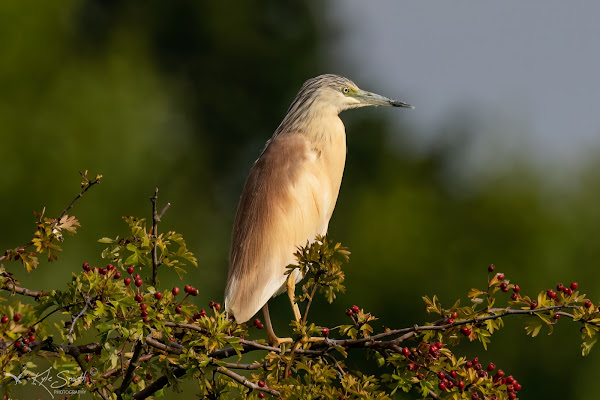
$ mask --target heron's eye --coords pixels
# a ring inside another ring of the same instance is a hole
[[[342,90],[342,91],[344,94],[348,94],[349,93],[349,89],[348,87],[344,87]]]

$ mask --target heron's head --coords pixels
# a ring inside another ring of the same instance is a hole
[[[337,75],[328,74],[315,77],[306,81],[297,97],[303,97],[307,100],[312,100],[313,105],[330,106],[336,108],[338,112],[348,109],[369,106],[389,106],[411,108],[415,108],[407,103],[387,98],[383,96],[360,89],[355,83],[348,79]]]

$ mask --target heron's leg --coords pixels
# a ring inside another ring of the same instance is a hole
[[[301,314],[298,306],[295,300],[295,293],[296,275],[296,271],[295,271],[289,275],[287,281],[286,280],[287,291],[293,310],[296,322],[301,322]]]
[[[271,321],[268,306],[266,302],[262,309],[265,322],[267,331],[268,341],[270,345],[277,347],[283,343],[291,343],[293,340],[290,338],[281,338],[277,337],[273,329]]]

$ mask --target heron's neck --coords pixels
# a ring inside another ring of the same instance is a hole
[[[276,131],[275,136],[282,134],[300,133],[305,135],[313,142],[330,142],[334,136],[345,135],[344,125],[338,115],[340,111],[335,107],[329,106],[319,107],[314,105],[305,109],[295,109],[292,107]]]

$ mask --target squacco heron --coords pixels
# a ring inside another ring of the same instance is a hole
[[[300,321],[300,312],[294,300],[295,284],[303,278],[297,272],[286,276],[286,266],[295,262],[294,256],[297,246],[313,241],[316,236],[325,234],[336,203],[342,179],[346,155],[345,127],[338,115],[341,111],[367,106],[389,106],[414,108],[408,104],[359,89],[352,81],[341,76],[326,74],[307,80],[295,98],[283,120],[252,167],[242,192],[233,228],[228,277],[225,292],[225,308],[240,323],[247,321],[262,308],[266,325],[269,342],[275,345],[287,340],[279,339],[273,331],[267,303],[269,299],[286,291],[290,299],[296,320]]]

